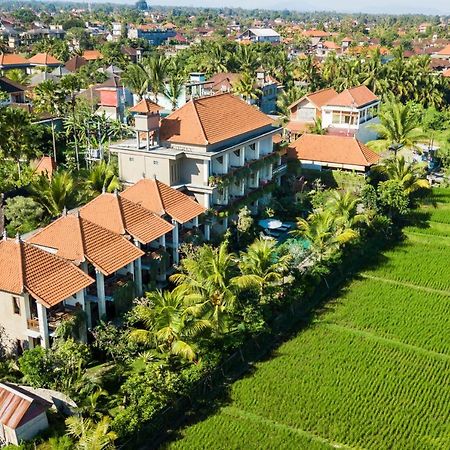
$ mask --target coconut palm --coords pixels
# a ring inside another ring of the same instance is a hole
[[[326,134],[326,129],[323,128],[322,124],[322,120],[320,117],[316,117],[318,118],[314,119],[314,123],[309,126],[308,128],[308,132],[313,134],[322,135]]]
[[[244,288],[249,287],[256,287],[260,290],[261,299],[265,297],[267,287],[272,286],[278,283],[283,279],[283,275],[287,270],[290,257],[288,254],[282,255],[279,254],[276,241],[272,239],[259,238],[252,243],[248,248],[246,252],[242,253],[239,265],[242,275],[236,279],[238,285]]]
[[[184,258],[181,263],[181,272],[171,276],[171,280],[191,294],[197,294],[202,297],[203,303],[198,302],[196,313],[204,315],[212,324],[217,333],[225,331],[228,313],[233,309],[237,300],[237,295],[240,289],[236,255],[228,252],[228,241],[223,241],[219,248],[215,249],[208,245],[202,246],[194,255]]]
[[[280,111],[281,121],[282,124],[286,124],[290,117],[290,106],[295,102],[303,97],[306,93],[304,89],[294,86],[291,89],[284,91],[278,96],[277,103],[278,110]]]
[[[169,60],[163,55],[154,55],[147,59],[144,66],[148,77],[148,86],[150,91],[153,95],[154,101],[157,102],[158,98],[158,94],[164,91],[164,82],[166,77],[168,73],[169,65]]]
[[[258,99],[259,95],[261,95],[261,91],[256,85],[256,81],[252,75],[247,72],[243,72],[238,82],[234,84],[232,91],[241,97],[250,104],[254,100]]]
[[[27,85],[30,81],[30,75],[27,74],[24,70],[18,69],[11,69],[6,72],[5,76],[9,79],[15,82],[23,85]]]
[[[71,208],[76,206],[76,197],[75,182],[70,172],[66,171],[59,171],[50,178],[45,174],[42,174],[32,181],[29,187],[30,192],[35,200],[44,208],[44,210],[49,217],[55,217],[59,215],[65,207]]]
[[[104,192],[113,192],[121,187],[120,182],[112,166],[104,161],[100,161],[91,168],[85,180],[85,186],[87,195],[91,198]]]
[[[427,189],[431,187],[428,181],[424,176],[424,167],[415,163],[408,163],[403,156],[395,158],[386,159],[382,165],[378,166],[378,170],[385,174],[390,180],[394,180],[401,184],[406,194],[410,195],[420,189]]]
[[[130,331],[129,338],[134,342],[157,348],[164,353],[178,356],[189,361],[195,361],[197,350],[193,340],[200,334],[210,329],[211,325],[207,320],[196,317],[189,305],[194,297],[188,295],[183,287],[179,287],[171,291],[154,291],[147,293],[147,301],[139,303],[133,310],[133,319],[144,326],[140,328],[135,328]]]
[[[423,132],[419,127],[418,119],[416,115],[409,104],[404,105],[398,102],[391,96],[382,109],[379,115],[380,123],[371,125],[371,129],[378,133],[379,137],[376,141],[371,141],[368,145],[377,150],[383,150],[392,149],[396,157],[398,150],[404,147],[411,148],[416,148],[419,141],[425,137]]]
[[[183,92],[184,86],[184,81],[182,77],[176,75],[172,75],[169,80],[165,89],[164,95],[168,98],[171,103],[172,107],[172,111],[176,110],[178,106],[178,102],[180,97]]]
[[[75,415],[66,419],[67,430],[68,434],[78,440],[75,448],[82,450],[105,450],[115,448],[114,443],[118,436],[110,429],[110,418],[107,416],[103,416],[101,420],[97,423],[90,419],[83,418]]]
[[[149,78],[147,73],[143,66],[139,64],[129,64],[121,75],[121,79],[125,86],[129,88],[133,93],[137,95],[138,99],[141,100],[148,90],[149,86]]]

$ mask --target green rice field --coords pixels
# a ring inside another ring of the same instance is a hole
[[[308,328],[278,348],[269,360],[258,363],[255,372],[232,384],[229,401],[213,415],[180,431],[179,439],[166,445],[171,449],[346,449],[406,450],[450,449],[450,189],[435,189],[433,203],[422,208],[430,215],[427,227],[411,227],[406,230],[407,240],[396,249],[384,253],[378,266],[362,273],[325,306],[325,310]]]

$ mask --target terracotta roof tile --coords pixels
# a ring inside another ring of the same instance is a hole
[[[15,54],[11,54],[4,53],[0,54],[0,66],[17,65],[29,65],[28,60],[21,56],[22,55]]]
[[[360,107],[368,104],[378,100],[378,97],[364,85],[361,85],[350,89],[346,89],[333,98],[332,98],[326,102],[327,106]]]
[[[207,86],[214,91],[217,92],[229,91],[233,86],[236,83],[240,80],[241,74],[237,73],[227,72],[225,73],[219,73],[212,76],[207,82]]]
[[[450,69],[448,69],[444,71],[442,75],[445,77],[450,77]]]
[[[103,56],[101,52],[97,50],[85,50],[82,56],[86,61],[91,61],[101,59],[103,58]]]
[[[160,133],[162,141],[168,141],[174,143],[181,143],[197,145],[205,145],[218,143],[231,138],[272,124],[272,119],[236,96],[226,93],[191,100],[182,107],[162,120]]]
[[[141,179],[140,181],[126,189],[121,196],[161,216],[167,214],[180,223],[184,223],[204,213],[207,210],[197,202],[187,195],[155,179]]]
[[[450,56],[450,44],[448,44],[442,49],[436,53],[437,55],[444,56]]]
[[[48,53],[38,53],[31,58],[27,61],[31,64],[44,65],[56,65],[63,64],[58,60],[54,57]]]
[[[130,112],[142,113],[146,114],[147,113],[154,113],[159,112],[162,108],[157,104],[148,99],[143,99],[134,106],[129,109]]]
[[[81,56],[77,55],[67,61],[65,65],[65,68],[71,72],[75,72],[81,67],[87,64],[87,60]]]
[[[20,295],[26,292],[30,293],[36,300],[48,307],[57,304],[93,283],[93,279],[69,262],[55,255],[27,243],[9,239],[2,239],[0,243],[0,290]]]
[[[332,88],[326,88],[328,89],[323,89],[306,95],[301,98],[288,107],[291,109],[294,107],[306,98],[315,105],[319,109],[324,105],[331,99],[338,95],[336,91]]]
[[[294,159],[329,163],[362,166],[366,167],[377,163],[380,159],[379,155],[371,150],[355,138],[349,137],[325,135],[304,134],[289,146],[288,151],[288,158]]]
[[[48,177],[51,178],[53,174],[57,169],[57,165],[53,157],[47,156],[43,156],[38,162],[35,168],[35,172],[39,174],[47,174]]]
[[[34,235],[27,241],[34,244],[58,250],[56,254],[77,264],[87,260],[105,275],[109,275],[142,256],[143,252],[123,237],[76,215],[67,215],[61,217]]]
[[[142,243],[147,244],[161,237],[173,229],[174,227],[157,215],[133,202],[119,195],[106,193],[100,195],[96,198],[80,209],[80,216],[117,234],[128,234]]]

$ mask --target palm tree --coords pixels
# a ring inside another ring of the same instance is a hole
[[[176,110],[178,106],[178,102],[180,97],[183,92],[184,86],[184,81],[182,77],[175,75],[170,77],[164,93],[164,95],[168,98],[171,103],[172,107],[172,111]]]
[[[101,420],[97,423],[90,419],[83,418],[75,415],[66,419],[66,422],[68,434],[78,439],[76,446],[77,449],[84,450],[100,450],[115,449],[114,442],[117,438],[117,436],[114,432],[110,430],[110,420],[109,416],[103,416]]]
[[[5,76],[9,79],[15,82],[23,85],[27,85],[30,81],[30,75],[27,74],[24,70],[18,69],[11,69],[6,72]]]
[[[59,171],[53,175],[51,179],[45,174],[40,175],[30,183],[29,189],[33,197],[44,209],[49,217],[55,217],[59,215],[65,207],[71,208],[76,206],[76,197],[75,182],[70,172],[66,171]]]
[[[197,336],[210,328],[210,323],[206,320],[199,318],[192,314],[193,310],[186,304],[189,297],[183,288],[178,287],[171,291],[153,291],[147,293],[147,301],[139,303],[133,310],[134,319],[143,325],[143,328],[135,328],[131,330],[129,336],[132,341],[152,347],[156,347],[161,351],[168,354],[178,356],[189,361],[195,361],[197,350],[193,341]]]
[[[226,327],[228,313],[234,308],[239,290],[239,279],[235,254],[228,252],[228,241],[223,241],[219,248],[215,249],[208,245],[201,246],[194,255],[184,258],[181,263],[181,272],[171,276],[170,280],[185,289],[188,293],[201,295],[203,303],[198,302],[197,307],[191,309],[197,314],[201,314],[209,320],[217,333],[223,332]]]
[[[372,141],[368,144],[373,148],[379,150],[385,150],[390,149],[394,151],[395,157],[399,149],[404,147],[413,148],[417,148],[417,144],[421,139],[425,137],[423,132],[419,127],[418,120],[416,115],[409,104],[404,105],[398,102],[391,96],[389,100],[382,109],[379,115],[380,123],[371,125],[371,129],[378,133],[380,137],[376,141]]]
[[[43,113],[47,113],[51,115],[52,138],[53,146],[53,154],[55,161],[57,160],[56,151],[56,137],[54,121],[55,116],[62,115],[65,104],[65,96],[58,85],[52,80],[46,80],[35,87],[33,94],[33,105],[36,112]]]
[[[149,78],[147,73],[143,66],[139,64],[129,64],[124,71],[121,76],[122,81],[126,87],[127,87],[135,94],[136,94],[139,100],[142,100],[143,96],[147,93],[149,85]]]
[[[101,161],[91,169],[85,179],[85,186],[88,197],[92,198],[104,192],[113,192],[116,190],[120,189],[120,182],[112,166],[104,161]]]
[[[306,91],[296,86],[289,89],[284,91],[278,96],[277,103],[278,110],[280,111],[281,121],[282,124],[286,124],[289,120],[290,116],[290,111],[289,107],[295,102],[300,99],[305,95]]]
[[[309,126],[308,131],[308,132],[313,134],[322,135],[326,134],[326,129],[323,128],[322,124],[322,120],[320,117],[316,117],[318,118],[314,119],[314,123]]]
[[[242,275],[237,280],[238,285],[243,288],[250,287],[257,287],[260,292],[261,298],[264,299],[266,295],[266,291],[267,287],[280,283],[283,278],[283,274],[286,272],[290,258],[289,254],[281,255],[279,254],[276,241],[272,239],[259,238],[252,243],[245,252],[241,254],[241,259],[239,265]]]
[[[407,163],[403,155],[396,158],[386,159],[382,165],[378,166],[378,170],[385,174],[389,180],[395,180],[402,186],[406,194],[410,195],[420,189],[427,189],[431,187],[428,181],[424,176],[424,167],[414,163]]]
[[[359,235],[356,231],[350,228],[342,227],[342,223],[332,211],[325,210],[315,212],[310,215],[307,220],[300,218],[297,223],[297,229],[290,232],[295,236],[303,238],[307,240],[310,246],[311,255],[320,262],[333,256],[339,249],[343,245],[355,239]]]
[[[163,55],[152,55],[145,63],[145,69],[147,73],[148,79],[148,84],[150,91],[153,95],[155,103],[157,102],[159,93],[164,91],[164,82],[168,72],[169,64],[169,60]]]
[[[261,93],[261,91],[256,85],[256,81],[249,72],[243,72],[239,80],[233,87],[232,92],[240,96],[248,103],[252,103],[250,102],[257,99]]]

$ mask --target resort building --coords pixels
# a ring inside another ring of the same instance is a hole
[[[5,77],[0,77],[0,92],[2,92],[6,95],[6,99],[0,99],[0,105],[7,105],[22,104],[26,103],[25,93],[26,91],[26,87]]]
[[[238,37],[238,41],[248,41],[261,43],[265,42],[272,43],[276,43],[276,44],[281,42],[281,38],[280,34],[271,28],[249,28]]]
[[[79,309],[86,311],[84,289],[95,282],[92,278],[70,262],[56,255],[23,241],[19,238],[9,239],[4,236],[0,243],[0,325],[4,330],[5,334],[3,343],[9,351],[15,352],[38,345],[49,347],[52,335],[59,323],[67,317],[72,315]]]
[[[274,166],[279,165],[280,159],[273,146],[273,136],[280,132],[280,128],[273,126],[271,118],[237,97],[227,93],[199,98],[193,98],[182,107],[160,121],[159,108],[148,100],[144,100],[134,108],[136,139],[124,141],[111,145],[110,151],[118,155],[120,179],[126,184],[131,185],[143,178],[150,179],[154,178],[174,188],[195,196],[199,204],[206,208],[226,210],[252,193],[254,200],[249,206],[257,209],[260,200],[264,203],[269,197],[266,187],[274,178]]]
[[[351,137],[328,135],[304,134],[289,146],[287,152],[287,156],[288,160],[298,160],[305,169],[321,170],[328,169],[339,169],[365,173],[380,160],[380,156],[355,138]]]

